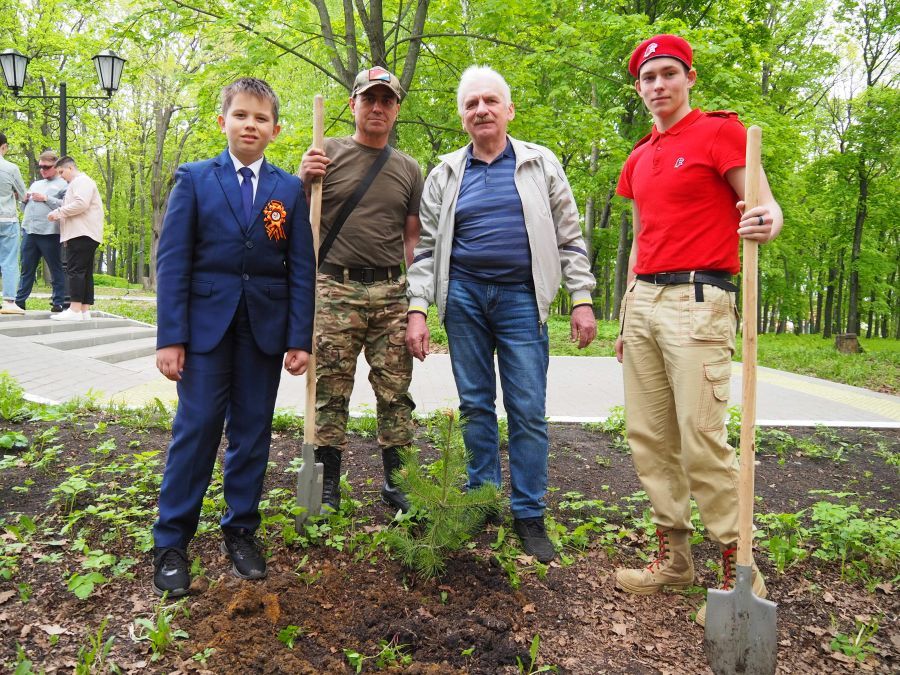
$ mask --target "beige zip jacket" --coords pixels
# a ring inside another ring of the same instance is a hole
[[[532,272],[540,320],[545,323],[549,315],[549,308],[557,293],[562,279],[574,305],[591,304],[591,294],[596,282],[591,272],[573,193],[561,165],[553,153],[545,147],[510,137],[516,159],[515,184],[521,200],[532,259]],[[412,264],[407,271],[409,309],[425,312],[430,304],[436,304],[442,323],[444,319],[448,287],[450,260],[454,235],[456,203],[465,166],[467,147],[440,157],[441,163],[431,171],[426,180],[420,207],[421,233]]]

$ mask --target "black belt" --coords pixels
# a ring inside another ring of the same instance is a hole
[[[345,279],[365,284],[371,284],[376,282],[397,279],[402,275],[401,266],[353,268],[348,268],[326,262],[322,262],[319,267],[319,272],[343,283]]]
[[[673,285],[693,283],[695,287],[695,295],[698,302],[703,302],[702,285],[707,284],[732,292],[737,292],[738,288],[731,280],[731,274],[727,272],[712,270],[714,271],[672,272],[649,274],[638,274],[636,278],[641,281],[657,285]]]

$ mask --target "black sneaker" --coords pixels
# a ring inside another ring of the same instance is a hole
[[[260,579],[265,577],[267,573],[267,565],[261,551],[262,547],[261,542],[254,536],[244,530],[223,530],[224,541],[221,545],[221,551],[231,558],[233,565],[232,570],[235,575],[244,579]]]
[[[64,311],[64,309],[63,305],[52,305],[50,309],[51,313],[59,313],[63,311]]]
[[[546,533],[543,517],[532,518],[514,519],[513,529],[521,540],[526,554],[534,556],[540,563],[548,563],[556,558],[556,552]]]
[[[187,594],[191,583],[188,560],[186,551],[181,549],[165,547],[156,547],[154,551],[153,565],[154,563],[153,591],[158,597],[168,592],[168,597],[179,597]]]

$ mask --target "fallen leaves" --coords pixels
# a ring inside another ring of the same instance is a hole
[[[49,635],[59,635],[68,634],[69,630],[59,625],[55,624],[38,624],[37,628],[39,628]]]

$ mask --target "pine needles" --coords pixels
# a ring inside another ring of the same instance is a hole
[[[403,451],[403,467],[397,473],[401,489],[407,494],[412,507],[413,518],[384,534],[386,542],[405,564],[427,579],[444,572],[446,554],[461,548],[482,525],[489,514],[498,510],[500,505],[499,488],[490,483],[468,491],[463,490],[467,456],[461,433],[461,423],[454,410],[433,415],[429,423],[429,431],[441,455],[433,464],[420,467],[417,448]]]

